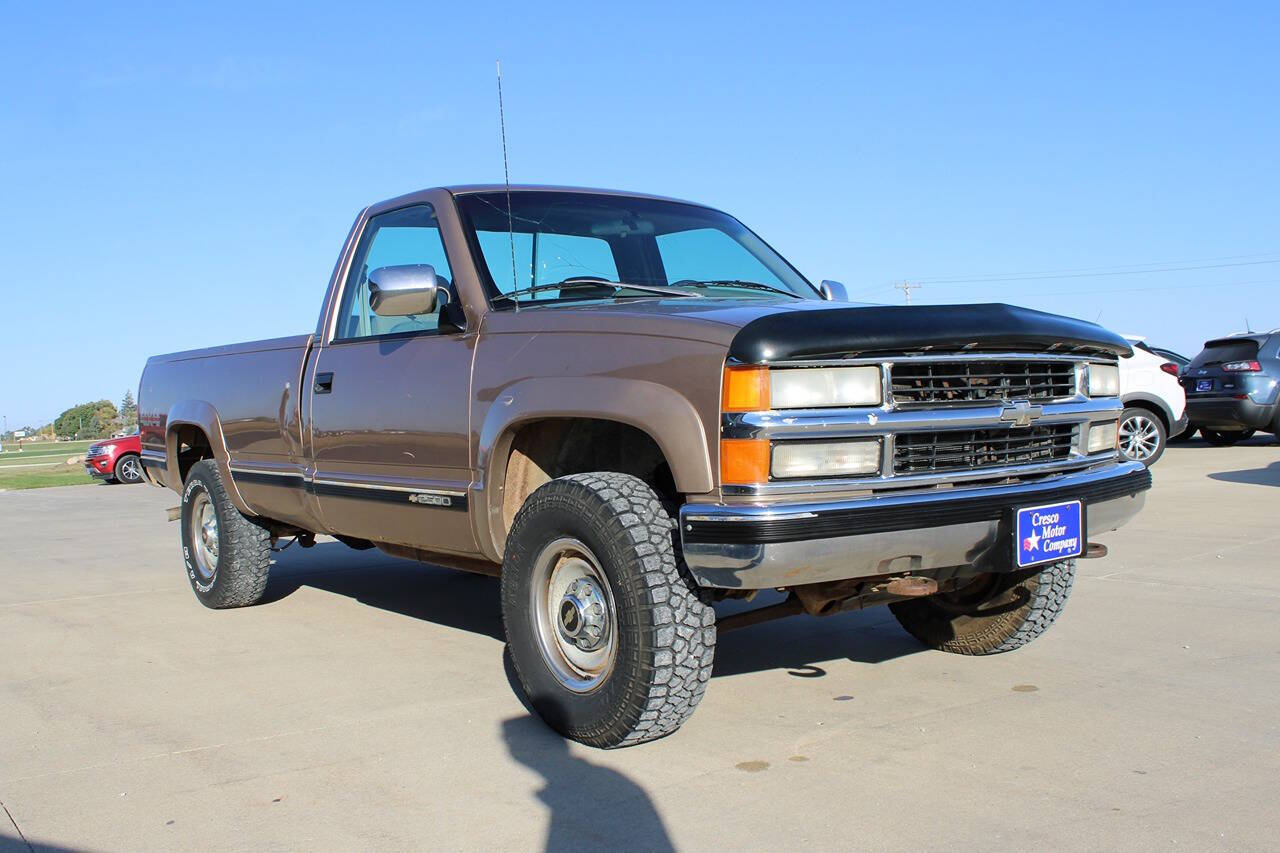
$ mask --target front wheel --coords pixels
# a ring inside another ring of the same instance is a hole
[[[1118,432],[1118,446],[1121,456],[1130,461],[1138,461],[1149,467],[1157,461],[1164,451],[1167,439],[1165,428],[1161,420],[1148,410],[1134,407],[1125,409],[1120,418]]]
[[[1041,635],[1054,623],[1064,607],[1073,584],[1077,561],[1068,559],[1033,573],[991,573],[980,575],[953,592],[893,603],[888,606],[903,628],[926,645],[939,650],[965,655],[986,655],[1010,651],[1022,647]]]
[[[716,635],[714,610],[702,599],[674,547],[675,523],[651,488],[634,476],[606,472],[573,475],[555,480],[535,490],[518,513],[508,537],[501,581],[504,625],[512,663],[530,704],[554,730],[585,744],[605,748],[633,745],[670,735],[688,719],[700,701],[711,673]]]
[[[143,475],[139,455],[130,453],[123,455],[117,459],[114,469],[115,479],[122,484],[135,484],[143,481]]]

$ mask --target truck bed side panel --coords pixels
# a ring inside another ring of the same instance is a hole
[[[232,472],[236,487],[252,512],[284,521],[299,523],[311,519],[300,480],[306,463],[301,455],[298,381],[311,338],[305,335],[152,357],[144,370],[139,390],[139,421],[143,449],[153,454],[166,452],[169,414],[184,403],[205,402],[216,414],[217,424],[201,424],[206,431],[220,429],[223,440],[211,439],[215,447],[224,446],[230,468],[259,468],[297,475],[295,480],[277,476],[278,485],[266,477],[240,476]],[[170,459],[169,486],[180,489],[174,460]]]

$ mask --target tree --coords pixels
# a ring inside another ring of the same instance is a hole
[[[137,426],[137,406],[131,391],[131,389],[127,389],[119,408],[119,416],[123,428],[127,431],[132,431]]]
[[[109,435],[115,426],[118,419],[117,409],[111,401],[104,399],[75,406],[63,412],[54,422],[54,432],[60,436],[72,436],[78,438],[97,438]]]

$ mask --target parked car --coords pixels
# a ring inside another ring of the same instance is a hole
[[[1242,333],[1207,341],[1204,347],[1183,373],[1182,383],[1186,393],[1190,422],[1209,443],[1222,446],[1234,444],[1253,435],[1258,429],[1280,435],[1280,330],[1257,333]]]
[[[1166,348],[1150,346],[1144,343],[1140,346],[1176,365],[1179,373],[1190,364],[1191,359],[1175,351]]]
[[[92,477],[110,483],[135,484],[143,482],[144,478],[141,462],[141,446],[139,434],[134,434],[119,438],[115,438],[91,444],[85,454],[85,471]]]
[[[424,562],[500,576],[502,613],[512,664],[531,705],[560,733],[596,747],[626,746],[668,735],[692,714],[711,677],[717,632],[774,617],[887,604],[904,628],[929,647],[978,656],[1016,649],[1044,632],[1064,606],[1079,558],[1103,555],[1095,540],[1139,512],[1152,479],[1143,465],[1118,458],[1119,356],[1131,353],[1124,339],[1094,324],[1006,305],[853,306],[834,281],[815,286],[736,219],[703,205],[618,192],[499,186],[430,189],[374,205],[358,215],[329,281],[314,334],[152,357],[144,368],[138,397],[147,478],[179,493],[183,564],[197,599],[213,609],[254,604],[264,593],[276,540],[293,536],[305,547],[320,533]],[[717,620],[714,602],[782,587],[786,602]]]
[[[1125,408],[1119,423],[1119,450],[1122,457],[1151,466],[1161,457],[1168,442],[1188,429],[1185,393],[1178,379],[1178,366],[1146,346],[1141,337],[1125,336],[1133,346],[1133,355],[1119,360],[1121,400]]]

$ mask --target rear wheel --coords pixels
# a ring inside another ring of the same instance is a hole
[[[1033,573],[991,573],[978,576],[955,592],[893,603],[889,608],[904,629],[926,645],[939,650],[965,655],[988,655],[1014,650],[1027,644],[1045,632],[1054,622],[1064,607],[1072,587],[1075,573],[1075,560],[1067,560]]]
[[[143,475],[139,455],[130,453],[123,455],[117,459],[114,469],[115,480],[123,484],[135,484],[143,481]]]
[[[1160,419],[1149,410],[1143,408],[1133,407],[1124,409],[1119,422],[1118,435],[1118,444],[1120,455],[1131,461],[1139,461],[1149,467],[1157,461],[1164,451],[1167,440],[1165,428]]]
[[[240,513],[230,500],[217,465],[213,460],[201,460],[192,466],[183,489],[180,516],[184,562],[192,588],[200,602],[208,607],[218,609],[252,605],[260,599],[266,587],[270,562],[270,533],[254,520]]]
[[[687,720],[701,699],[711,672],[715,640],[715,614],[702,598],[674,548],[675,524],[655,493],[638,477],[614,473],[590,473],[556,479],[533,492],[517,515],[508,538],[502,576],[503,617],[512,663],[529,702],[551,727],[570,738],[592,746],[608,748],[637,744],[669,735]]]

